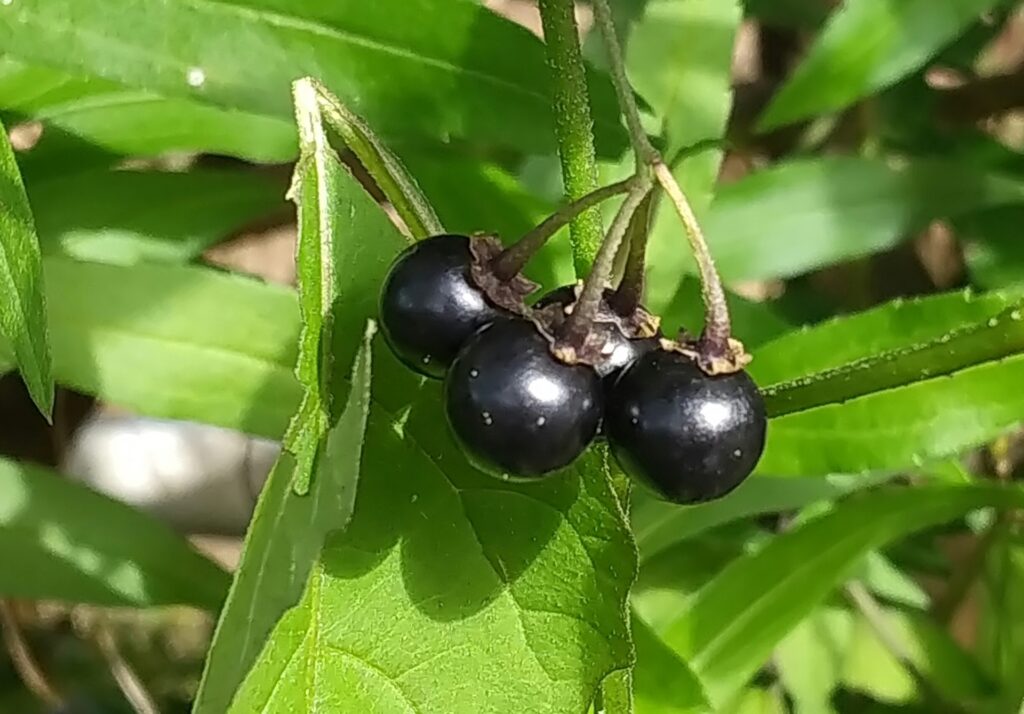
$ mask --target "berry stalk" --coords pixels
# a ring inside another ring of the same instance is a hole
[[[635,213],[652,189],[648,181],[637,181],[631,187],[617,213],[603,242],[573,310],[560,330],[554,345],[554,350],[561,358],[570,363],[579,361],[586,347],[586,340],[599,307],[602,295],[612,271],[615,256]]]
[[[620,283],[608,301],[615,312],[623,316],[631,316],[642,302],[645,282],[646,249],[649,235],[650,221],[654,205],[654,195],[652,191],[646,196],[634,215],[627,231],[627,238],[623,245],[626,250]]]
[[[507,280],[521,271],[536,252],[560,229],[588,210],[595,207],[604,201],[619,194],[626,193],[634,182],[631,178],[598,188],[563,206],[550,216],[501,253],[491,264],[494,273],[500,280]]]
[[[683,224],[685,232],[698,266],[705,309],[705,328],[698,342],[699,362],[702,367],[716,373],[738,371],[749,359],[741,345],[731,338],[731,323],[722,285],[702,231],[689,203],[670,170],[651,143],[643,128],[632,88],[626,75],[622,52],[617,37],[608,0],[593,0],[597,26],[609,57],[612,78],[631,138],[637,163],[637,175],[647,177],[652,170],[657,181],[669,196]]]

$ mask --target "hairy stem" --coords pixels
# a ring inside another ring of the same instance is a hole
[[[591,324],[596,316],[602,296],[613,267],[615,255],[624,237],[633,216],[651,189],[650,182],[637,182],[630,190],[619,209],[600,248],[590,273],[584,283],[583,288],[572,312],[562,327],[556,341],[556,348],[565,347],[578,352],[583,346]]]
[[[596,165],[591,113],[584,65],[581,52],[573,0],[539,0],[539,4],[549,65],[551,69],[555,106],[555,124],[565,192],[568,199],[575,200],[593,191],[597,186],[598,173]],[[570,235],[576,272],[580,275],[585,273],[598,252],[602,235],[601,213],[594,207],[575,217],[571,222]]]
[[[581,214],[614,196],[627,192],[633,183],[634,179],[627,179],[597,189],[563,206],[499,255],[492,264],[492,270],[499,279],[508,280],[519,272],[539,249],[559,230]]]
[[[646,196],[634,215],[627,232],[627,251],[621,279],[618,286],[610,300],[611,306],[618,314],[625,316],[632,315],[643,299],[645,276],[646,250],[649,234],[649,225],[654,205],[654,196],[653,192]]]

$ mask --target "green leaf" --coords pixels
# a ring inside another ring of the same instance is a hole
[[[977,213],[963,217],[956,224],[960,239],[964,242],[964,255],[973,285],[988,289],[1013,287],[1019,290],[1024,283],[1024,243],[1021,239],[1019,227],[1024,219],[1024,206],[1014,206]]]
[[[113,15],[106,3],[90,0],[19,0],[0,11],[0,47],[19,60],[53,67],[72,74],[106,79],[130,88],[174,98],[194,99],[235,110],[284,118],[290,116],[289,88],[295,78],[313,74],[384,134],[492,141],[538,152],[552,149],[552,111],[541,43],[526,30],[469,1],[432,0],[411,5],[403,0],[345,0],[326,5],[315,0],[233,0],[229,2],[171,0],[165,3],[121,2]],[[609,81],[595,75],[591,77],[598,127],[619,148],[623,137]]]
[[[779,641],[825,598],[864,554],[915,530],[954,519],[976,509],[991,506],[1007,508],[1024,504],[1024,491],[1017,488],[942,485],[916,488],[884,488],[868,493],[854,495],[821,516],[777,537],[757,551],[734,560],[690,600],[686,613],[662,632],[663,639],[681,656],[688,661],[704,685],[712,702],[719,705],[738,690],[764,661]]]
[[[338,132],[383,193],[414,238],[419,239],[440,233],[443,229],[431,205],[422,194],[415,180],[410,176],[401,163],[380,140],[363,119],[351,111],[314,79],[308,77],[297,81],[293,87],[297,104],[301,95],[309,105],[316,103],[325,123]],[[300,125],[302,121],[301,110],[298,110]]]
[[[51,352],[46,326],[46,306],[39,246],[33,222],[33,217],[6,129],[0,123],[0,330],[13,347],[16,364],[35,404],[49,421],[53,407],[54,389]]]
[[[795,626],[774,648],[773,659],[780,681],[793,701],[795,714],[837,714],[832,702],[833,691],[840,683],[852,633],[854,621],[850,613],[843,608],[817,608]]]
[[[633,29],[627,49],[627,66],[636,87],[660,121],[666,142],[666,156],[673,158],[673,173],[686,193],[698,217],[703,218],[711,202],[718,176],[723,151],[715,144],[724,134],[732,103],[731,75],[732,51],[741,16],[740,8],[736,0],[654,0],[646,5],[643,17]],[[648,247],[647,303],[657,311],[663,311],[675,294],[689,257],[689,251],[679,219],[668,201],[661,201],[656,212]],[[712,141],[710,148],[692,152],[681,159],[681,149]]]
[[[625,605],[634,556],[600,453],[590,452],[563,476],[528,486],[506,484],[472,470],[445,434],[435,389],[426,390],[404,423],[374,406],[365,443],[358,504],[349,529],[329,541],[299,606],[285,615],[233,703],[232,712],[305,710],[317,702],[343,702],[354,711],[531,711],[539,714],[586,711],[603,676],[631,664]],[[387,377],[376,377],[374,389]]]
[[[327,142],[315,88],[302,80],[294,86],[301,156],[295,170],[291,194],[297,205],[299,236],[297,267],[302,321],[296,375],[303,389],[303,399],[284,439],[284,450],[265,485],[251,523],[235,584],[221,615],[195,704],[195,712],[223,712],[278,619],[298,598],[329,531],[345,528],[353,511],[370,408],[371,344],[373,329],[367,328],[361,342],[357,337],[376,312],[377,289],[394,255],[406,244],[382,210],[344,168]]]
[[[148,607],[173,604],[187,604],[215,611],[221,604],[229,582],[227,572],[193,550],[185,541],[156,520],[48,469],[0,458],[0,557],[6,566],[0,570],[0,593],[3,597],[53,600],[109,606]]]
[[[1024,308],[1017,303],[993,318],[967,325],[928,342],[888,352],[768,388],[765,392],[768,414],[779,416],[770,423],[767,449],[758,468],[767,473],[798,475],[902,468],[949,456],[994,437],[1017,422],[1024,413],[1024,401],[1004,386],[1021,377],[1024,364]]]
[[[284,162],[296,157],[295,126],[283,119],[216,107],[184,99],[162,97],[155,93],[131,89],[93,77],[74,76],[46,67],[28,65],[5,56],[0,58],[0,107],[23,117],[44,121],[44,139],[53,130],[63,131],[116,154],[150,156],[175,151],[192,151],[233,156],[259,162]]]
[[[953,162],[919,159],[895,168],[880,160],[849,157],[832,157],[791,161],[768,168],[721,187],[703,225],[718,268],[727,280],[758,279],[794,276],[819,267],[886,249],[937,217],[954,218],[985,207],[1024,203],[1024,183],[999,174],[987,173]],[[683,245],[683,235],[676,230],[676,249]]]
[[[996,292],[977,295],[967,290],[905,300],[899,299],[859,313],[839,317],[789,333],[760,346],[748,370],[757,382],[765,386],[790,381],[879,355],[883,353],[941,339],[954,331],[975,327],[998,315],[1013,304],[1017,296]]]
[[[295,362],[295,346],[299,328],[297,301],[292,290],[205,268],[140,264],[129,267],[78,262],[56,257],[45,258],[49,327],[54,352],[54,372],[59,382],[146,415],[210,423],[276,439],[281,436],[302,394],[292,373]]]
[[[979,612],[977,652],[982,665],[995,675],[1002,686],[1003,691],[991,708],[983,710],[992,714],[1004,711],[1016,711],[1024,698],[1024,683],[1019,675],[1024,665],[1024,565],[1024,545],[1017,527],[1002,529],[985,558]]]
[[[805,58],[775,97],[762,117],[759,125],[761,130],[769,130],[816,114],[835,111],[894,83],[922,66],[944,46],[953,40],[983,13],[998,4],[999,0],[958,0],[939,6],[929,0],[855,0],[844,4],[830,19]]]
[[[83,172],[69,172],[62,176],[30,183],[27,190],[36,209],[36,225],[43,253],[59,252],[83,260],[123,263],[146,261],[184,262],[196,258],[206,249],[245,225],[280,211],[284,207],[282,187],[258,175],[233,171],[196,170],[185,173],[92,170]]]

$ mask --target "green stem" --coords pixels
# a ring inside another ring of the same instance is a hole
[[[581,53],[573,0],[539,0],[539,4],[554,92],[555,126],[566,196],[571,202],[597,189],[598,178],[592,129],[593,125],[586,81],[585,68]],[[581,276],[587,272],[599,249],[603,233],[600,213],[597,208],[592,208],[573,219],[570,225],[570,236],[576,273]]]
[[[627,192],[633,184],[632,179],[627,179],[597,189],[562,207],[502,252],[494,261],[491,267],[495,275],[502,280],[508,280],[521,271],[532,257],[547,241],[550,237],[576,217],[606,200],[614,196]]]

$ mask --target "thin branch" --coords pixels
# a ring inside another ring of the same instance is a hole
[[[97,626],[95,634],[95,640],[109,667],[112,675],[126,699],[137,714],[159,714],[159,710],[152,697],[139,677],[124,658],[107,624],[102,623]]]
[[[49,709],[59,709],[63,707],[63,699],[49,682],[44,672],[34,657],[28,644],[24,637],[10,601],[0,599],[0,630],[2,630],[4,643],[16,672],[29,691]]]

